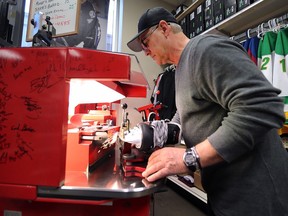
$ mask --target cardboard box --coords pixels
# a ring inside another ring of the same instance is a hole
[[[217,24],[224,20],[225,15],[224,10],[224,0],[213,0],[213,11],[214,19],[214,23]]]
[[[175,11],[175,15],[176,17],[182,13],[183,11],[187,9],[187,6],[183,4],[182,4],[178,6],[177,7]]]
[[[253,0],[237,0],[237,4],[238,10],[239,11],[253,3]]]
[[[205,30],[204,19],[204,12],[203,8],[204,4],[202,4],[198,6],[196,10],[195,22],[196,34],[197,35],[198,35],[204,31]]]
[[[225,18],[227,18],[231,16],[237,12],[237,1],[235,0],[224,0],[225,16]]]
[[[212,0],[206,0],[205,3],[204,12],[205,28],[206,30],[213,26],[214,26],[214,22],[213,7]]]
[[[187,28],[187,17],[184,17],[181,21],[180,19],[180,23],[179,21],[181,28],[182,26],[183,32],[187,37],[189,36]]]
[[[188,16],[188,23],[187,28],[188,26],[188,31],[189,37],[190,39],[196,36],[196,24],[195,17],[196,11],[191,12]]]
[[[196,171],[195,173],[194,171],[194,186],[201,190],[205,192],[205,191],[202,186],[201,180],[201,176],[200,171]]]

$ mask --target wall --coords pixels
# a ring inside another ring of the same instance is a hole
[[[162,72],[161,67],[156,64],[150,57],[145,56],[144,52],[136,53],[130,50],[126,45],[128,41],[134,37],[137,33],[137,29],[138,21],[140,17],[147,9],[158,6],[161,6],[171,11],[175,8],[174,7],[161,1],[155,0],[123,0],[124,3],[123,8],[123,18],[122,41],[121,52],[135,54],[139,60],[146,77],[150,85],[150,89],[147,94],[147,99],[139,98],[127,98],[121,101],[123,103],[127,103],[128,107],[127,111],[129,112],[128,118],[130,119],[132,128],[138,123],[142,121],[140,113],[133,108],[149,104],[150,102],[150,97],[154,86],[153,79],[157,78],[157,75]],[[122,111],[118,112],[118,120],[122,119]],[[121,124],[118,121],[117,124]],[[134,67],[137,68],[137,66]]]

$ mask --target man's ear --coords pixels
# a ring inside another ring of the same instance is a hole
[[[162,20],[159,22],[159,25],[165,36],[166,38],[168,36],[171,30],[171,27],[166,21]]]

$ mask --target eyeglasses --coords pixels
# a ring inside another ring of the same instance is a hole
[[[147,51],[148,49],[148,41],[145,42],[145,40],[147,40],[153,33],[158,27],[160,25],[156,25],[155,28],[150,31],[150,33],[146,34],[141,40],[141,44],[144,51]],[[151,26],[150,30],[152,28]]]

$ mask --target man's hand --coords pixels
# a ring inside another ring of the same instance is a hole
[[[170,147],[164,147],[164,148],[154,151],[151,155],[148,160],[148,163],[146,169],[142,174],[142,176],[146,178],[149,182],[152,182],[164,177],[175,174],[180,174],[187,173],[190,171],[189,170],[185,165],[183,161],[183,157],[185,150],[185,148]]]

